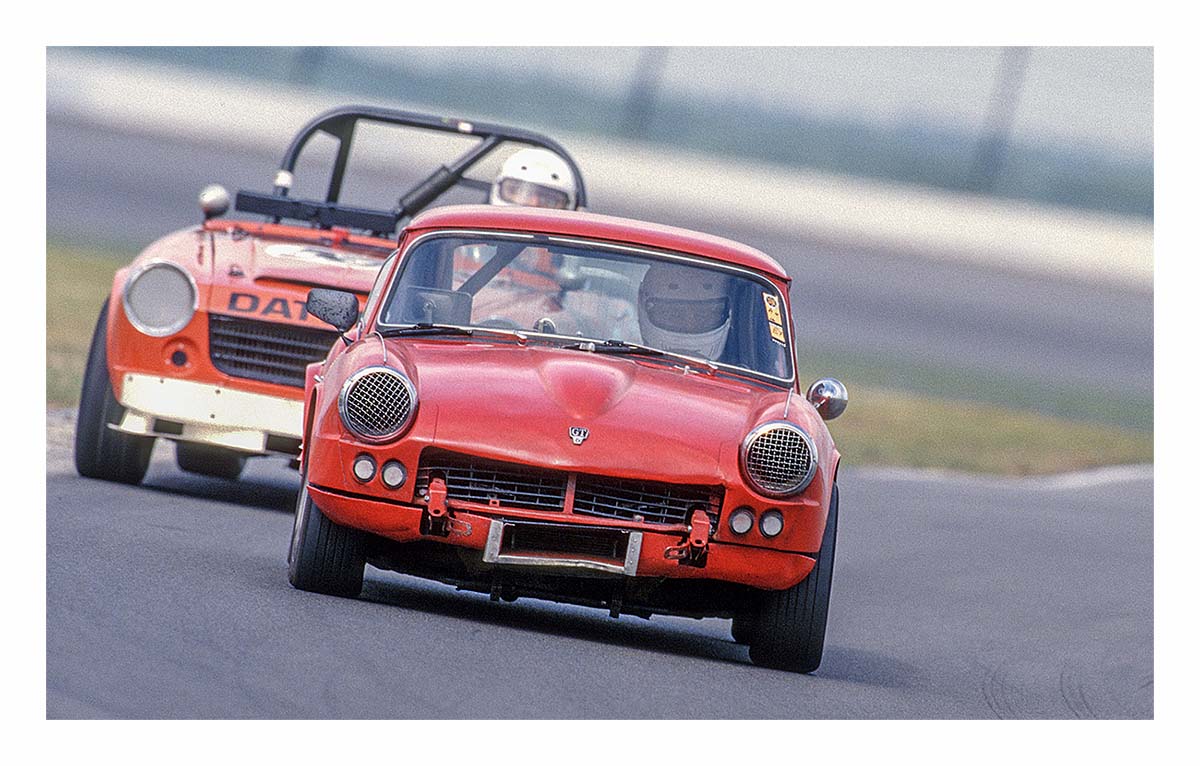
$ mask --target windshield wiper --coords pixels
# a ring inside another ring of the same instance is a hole
[[[665,353],[660,350],[619,340],[610,339],[602,342],[588,341],[581,341],[567,344],[561,347],[565,349],[579,350],[597,353],[620,354],[636,354],[652,356],[661,356]]]
[[[402,337],[418,335],[459,335],[470,336],[474,334],[473,329],[452,325],[429,323],[417,323],[410,326],[383,329],[379,333],[386,337]]]
[[[449,335],[470,336],[479,333],[509,337],[515,337],[524,343],[526,338],[525,334],[518,330],[484,327],[466,327],[444,324],[419,322],[412,325],[400,327],[392,327],[378,330],[385,337],[405,337],[431,335]]]
[[[586,351],[603,354],[621,354],[665,357],[681,363],[687,368],[704,370],[710,373],[715,373],[720,369],[718,365],[711,361],[665,351],[620,340],[611,339],[602,342],[588,341],[582,341],[566,344],[561,348]]]

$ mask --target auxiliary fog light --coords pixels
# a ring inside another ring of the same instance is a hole
[[[390,489],[396,489],[403,485],[407,477],[407,472],[403,465],[399,461],[391,460],[384,464],[381,473],[381,479],[384,485]]]
[[[773,537],[777,535],[782,531],[784,523],[782,514],[777,510],[770,510],[761,515],[759,522],[759,527],[762,534],[767,537]]]
[[[750,508],[742,507],[735,510],[731,515],[729,521],[730,528],[735,534],[742,535],[747,533],[754,526],[754,513]]]
[[[374,477],[376,470],[376,464],[374,459],[369,455],[364,453],[355,458],[352,469],[355,476],[359,481],[364,483],[368,482]]]

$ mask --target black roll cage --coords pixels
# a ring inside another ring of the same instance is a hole
[[[242,212],[271,216],[277,223],[282,219],[305,221],[323,228],[338,226],[366,231],[377,236],[394,236],[398,224],[425,209],[444,193],[457,185],[486,190],[491,183],[465,177],[465,173],[504,143],[512,142],[545,149],[561,157],[572,173],[576,187],[576,209],[587,205],[584,180],[576,162],[559,143],[540,133],[491,123],[468,121],[394,109],[352,105],[335,108],[319,115],[303,127],[293,138],[285,153],[271,194],[240,190],[236,196],[235,209]],[[450,164],[440,166],[424,179],[401,195],[395,207],[388,211],[341,205],[339,199],[355,130],[360,121],[412,127],[480,138],[479,142]],[[297,160],[310,139],[319,133],[328,134],[339,143],[324,201],[295,199],[288,197]]]

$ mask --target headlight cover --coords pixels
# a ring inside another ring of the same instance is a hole
[[[378,365],[363,368],[351,375],[342,386],[338,401],[339,412],[343,425],[358,438],[371,443],[381,443],[395,438],[407,427],[417,407],[417,394],[414,386],[407,376],[392,368]]]
[[[171,263],[153,262],[140,268],[130,275],[124,287],[123,304],[127,318],[140,332],[153,337],[164,337],[182,330],[191,320],[197,308],[198,294],[194,279],[187,271]]]
[[[771,497],[782,497],[797,494],[808,486],[815,474],[817,466],[817,453],[811,438],[796,425],[783,421],[773,421],[758,426],[747,436],[742,445],[741,456],[743,472],[757,491]]]

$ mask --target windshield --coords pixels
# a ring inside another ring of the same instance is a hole
[[[634,253],[602,245],[493,235],[445,235],[422,240],[406,254],[377,322],[383,328],[424,324],[516,330],[532,335],[602,342],[616,340],[790,381],[792,374],[782,295],[770,282],[745,271],[706,265],[697,259]]]

